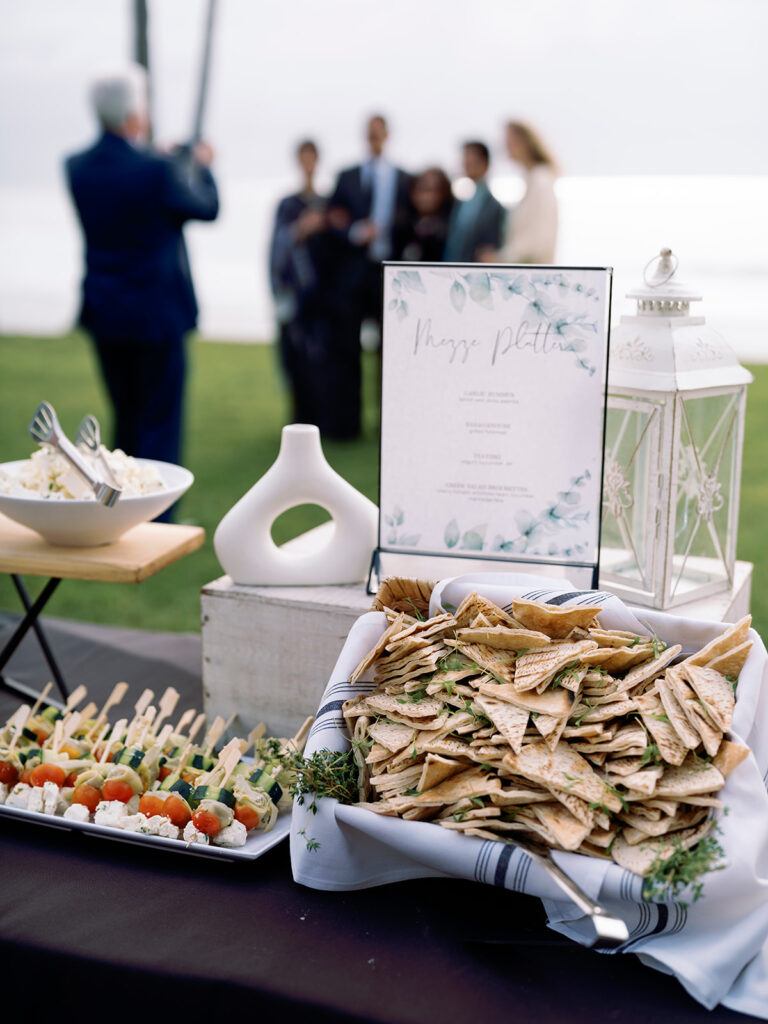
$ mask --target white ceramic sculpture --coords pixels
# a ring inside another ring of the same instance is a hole
[[[274,464],[222,519],[214,535],[214,549],[223,569],[237,584],[258,585],[313,585],[355,583],[366,578],[372,553],[377,543],[378,511],[376,506],[331,468],[322,451],[319,430],[315,425],[294,424],[283,427],[280,451]],[[282,547],[276,546],[271,535],[271,527],[277,517],[291,508],[307,503],[319,505],[330,513],[332,521],[314,531],[314,544],[292,542]]]

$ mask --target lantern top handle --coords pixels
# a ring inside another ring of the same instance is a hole
[[[646,265],[643,271],[643,279],[647,287],[652,288],[656,288],[666,283],[671,280],[677,270],[679,265],[679,261],[670,248],[662,248],[658,256],[654,256]],[[655,263],[657,264],[654,273],[650,279],[648,275],[649,268]]]
[[[689,315],[690,302],[700,300],[702,296],[696,289],[682,283],[675,278],[680,262],[669,247],[665,247],[645,265],[643,272],[644,285],[627,293],[627,297],[637,299],[637,315],[648,316],[683,317]]]

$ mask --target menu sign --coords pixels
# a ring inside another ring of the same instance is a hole
[[[607,268],[569,268],[518,266],[391,263],[384,266],[379,551],[405,554],[590,567],[596,571],[598,558],[611,270]]]

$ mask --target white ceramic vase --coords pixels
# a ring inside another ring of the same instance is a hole
[[[280,451],[274,464],[222,519],[214,535],[214,549],[223,569],[236,583],[251,585],[314,585],[355,583],[365,580],[378,533],[378,510],[376,505],[359,492],[330,467],[322,451],[319,430],[315,425],[294,424],[283,427]],[[307,503],[321,506],[330,513],[333,520],[302,538],[278,548],[271,537],[271,527],[278,516],[291,508]]]

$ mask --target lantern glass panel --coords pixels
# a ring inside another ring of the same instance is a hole
[[[605,464],[604,468],[601,549],[601,567],[603,575],[648,592],[654,589],[654,550],[656,515],[656,500],[655,485],[658,473],[659,437],[663,406],[650,400],[623,396],[611,395],[608,402]]]
[[[678,396],[679,438],[676,485],[673,497],[674,544],[670,584],[672,600],[703,585],[731,580],[732,541],[730,533],[736,466],[736,448],[739,432],[739,392],[692,397]]]

